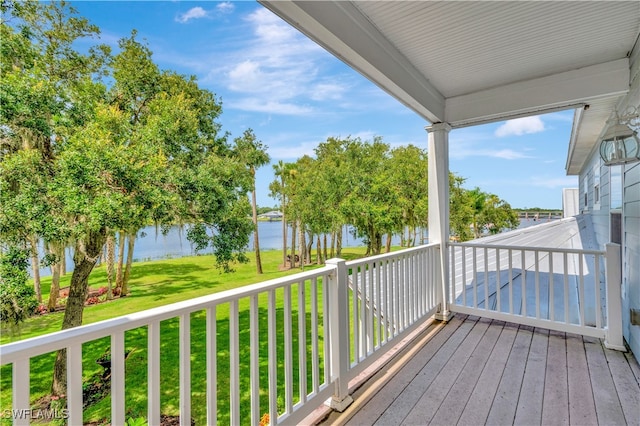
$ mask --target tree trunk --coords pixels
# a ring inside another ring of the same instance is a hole
[[[324,263],[323,260],[322,252],[321,239],[320,234],[317,235],[316,244],[317,248],[316,246],[317,251],[316,256],[316,261],[318,265],[322,265]]]
[[[327,248],[327,236],[326,232],[323,236],[323,255],[324,261],[326,261],[328,257],[326,256],[328,255]],[[323,263],[324,265],[324,262]]]
[[[116,273],[116,288],[122,290],[123,276],[123,268],[125,248],[125,244],[126,236],[122,229],[119,233],[118,244],[118,257]]]
[[[112,288],[113,289],[114,274],[115,252],[115,239],[114,235],[108,235],[106,242],[106,270],[108,287],[107,294],[108,300],[113,298]]]
[[[54,254],[57,258],[55,263],[51,265],[52,278],[49,295],[48,304],[48,310],[52,313],[55,309],[57,304],[57,300],[59,296],[60,283],[60,279],[62,272],[62,263],[60,257],[65,255],[64,250],[64,246],[58,246],[51,243],[48,250],[50,254]]]
[[[341,226],[338,231],[336,241],[336,256],[339,257],[341,256],[342,246],[342,241],[343,227]]]
[[[389,253],[391,250],[392,234],[390,233],[387,234],[386,249],[386,253]]]
[[[283,249],[283,267],[286,267],[287,259],[287,232],[288,228],[286,219],[285,214],[285,197],[286,196],[282,195],[281,205],[282,221],[282,227]],[[284,181],[282,184],[284,189]]]
[[[33,276],[34,284],[34,288],[38,302],[42,304],[42,296],[40,276],[39,270],[40,266],[38,254],[38,242],[36,236],[30,236],[29,240],[31,247],[30,253],[31,255],[31,261]]]
[[[128,293],[128,286],[130,275],[132,263],[135,244],[137,232],[128,235],[127,240],[127,254],[125,270],[124,271],[123,282],[120,295],[125,297]]]
[[[60,275],[63,276],[67,273],[66,262],[66,247],[65,245],[61,245],[59,249],[60,254],[60,260],[59,258],[60,264]]]
[[[92,232],[88,234],[86,241],[81,241],[77,242],[74,252],[74,270],[71,279],[70,287],[62,325],[62,330],[80,326],[82,323],[82,319],[88,286],[88,278],[96,263],[100,255],[102,248],[106,241],[106,233],[104,230],[100,232]],[[66,361],[66,350],[61,350],[57,352],[54,366],[52,388],[52,394],[57,396],[66,395],[67,368]]]
[[[256,193],[255,186],[255,171],[252,170],[254,177],[254,188],[252,191],[252,210],[254,229],[254,246],[256,262],[256,274],[262,274],[263,272],[261,262],[259,243],[257,211]]]
[[[306,245],[306,263],[311,265],[312,261],[312,250],[314,239],[314,235],[310,232],[308,236],[309,237],[308,242]]]
[[[292,240],[291,249],[290,262],[290,266],[291,268],[295,268],[296,264],[295,255],[296,257],[296,240],[297,226],[297,222],[295,219],[292,223]]]
[[[331,232],[330,241],[330,257],[333,258],[335,257],[335,252],[336,236],[336,232],[334,231]]]
[[[299,222],[298,225],[299,248],[300,258],[300,263],[301,267],[304,267],[305,262],[306,258],[306,246],[305,235],[302,222]]]

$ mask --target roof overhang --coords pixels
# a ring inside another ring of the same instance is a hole
[[[573,162],[580,162],[586,141],[593,146],[604,125],[601,115],[628,93],[636,61],[630,61],[640,33],[640,1],[553,2],[519,1],[498,2],[440,1],[411,2],[399,1],[260,1],[263,5],[362,74],[429,122],[447,122],[454,128],[572,108],[584,111],[576,125],[576,136],[568,164],[568,171],[576,171]]]

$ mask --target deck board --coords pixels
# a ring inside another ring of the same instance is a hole
[[[466,425],[476,425],[485,423],[493,400],[496,393],[512,347],[517,334],[518,327],[513,324],[509,323],[503,325],[500,335],[486,364],[470,396],[458,421],[459,424]],[[492,328],[501,322],[495,321],[492,324]]]
[[[570,424],[597,424],[597,419],[589,375],[589,371],[582,337],[572,334],[566,333],[567,355],[567,364],[569,399],[570,419]]]
[[[543,395],[545,384],[546,366],[549,335],[548,330],[539,329],[535,329],[533,335],[529,352],[526,363],[526,367],[517,408],[514,424],[525,425],[536,424],[540,424],[543,402]]]
[[[476,348],[489,326],[489,322],[483,321],[478,321],[463,341],[449,359],[444,368],[447,374],[439,374],[434,380],[411,411],[407,415],[402,423],[405,424],[425,424],[431,421],[435,413],[451,389],[458,378],[465,365]],[[462,376],[461,380],[467,379]]]
[[[415,405],[434,380],[472,328],[476,321],[465,320],[456,330],[453,334],[436,353],[425,365],[414,379],[400,394],[378,420],[375,424],[388,426],[401,424],[405,416]]]
[[[542,412],[541,424],[569,425],[568,385],[566,334],[562,332],[551,331],[549,337],[545,376],[545,388]]]
[[[343,413],[333,413],[324,420],[328,424],[372,425],[412,424],[453,425],[505,424],[580,425],[591,424],[640,425],[640,369],[634,356],[605,349],[601,340],[474,317],[457,314],[446,326],[431,329],[428,339],[416,339],[426,343],[400,364],[386,367],[394,370],[392,378],[380,373],[384,380],[383,384],[371,384],[371,391],[366,391],[367,383],[353,396],[359,409],[349,409]]]
[[[483,337],[470,356],[461,373],[444,400],[431,420],[431,424],[446,424],[454,421],[458,421],[465,407],[464,402],[468,401],[491,354],[501,334],[502,327],[498,326],[494,326],[487,329]],[[490,324],[492,321],[480,319],[479,323],[485,321]]]
[[[348,420],[346,424],[361,425],[371,425],[376,421],[415,377],[418,373],[437,351],[440,346],[444,344],[462,322],[459,318],[454,318],[451,322],[434,336],[430,342],[432,344],[423,346],[417,354],[407,362],[407,364],[385,384],[385,392],[378,392],[366,403],[364,407]]]
[[[615,385],[599,340],[590,338],[585,338],[585,347],[591,380],[598,421],[599,424],[615,425],[626,424],[622,408],[615,387]]]
[[[634,425],[640,425],[640,394],[636,391],[638,384],[628,362],[626,357],[622,353],[613,351],[605,351],[605,356],[610,369],[616,390],[627,424]]]

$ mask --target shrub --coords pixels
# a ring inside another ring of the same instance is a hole
[[[38,304],[33,287],[28,285],[28,254],[26,250],[21,250],[15,247],[10,247],[5,253],[0,256],[0,322],[13,327],[17,326],[27,318],[33,314]]]
[[[87,305],[98,304],[99,302],[99,301],[98,297],[94,296],[87,298],[86,303]]]

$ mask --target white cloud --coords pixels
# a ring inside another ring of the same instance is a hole
[[[274,160],[288,160],[300,158],[305,155],[311,156],[315,156],[315,149],[318,144],[317,140],[310,142],[303,142],[295,144],[269,146],[269,153],[273,161]]]
[[[284,115],[309,115],[314,112],[313,108],[306,106],[302,106],[291,103],[266,100],[262,98],[243,98],[239,100],[228,102],[229,107],[246,111],[261,112]]]
[[[281,114],[301,115],[316,112],[308,103],[340,100],[347,86],[333,81],[318,81],[321,64],[327,57],[321,48],[264,8],[259,8],[245,18],[253,36],[245,45],[235,49],[227,61],[228,65],[223,69],[212,70],[207,79],[222,81],[230,90],[239,94],[241,98],[225,102],[228,107],[250,111],[260,111]]]
[[[203,18],[208,16],[208,12],[201,7],[197,6],[192,8],[186,12],[176,17],[176,21],[181,23],[185,23],[192,19],[198,19]]]
[[[538,133],[544,131],[545,129],[544,123],[539,116],[534,116],[530,117],[525,117],[516,119],[508,120],[495,130],[495,136],[502,137],[514,135],[519,136],[525,134],[529,134]]]
[[[310,96],[313,100],[317,101],[334,100],[339,100],[342,98],[342,94],[346,91],[346,87],[342,85],[335,83],[318,83],[311,88]]]
[[[449,154],[451,158],[462,159],[470,157],[484,157],[497,158],[507,160],[515,160],[536,158],[527,154],[525,150],[517,151],[512,149],[495,147],[495,148],[487,147],[491,138],[480,135],[476,135],[458,139],[452,140],[450,146]]]
[[[228,14],[233,12],[235,8],[234,4],[230,2],[225,2],[220,3],[216,6],[216,10],[221,14]]]

